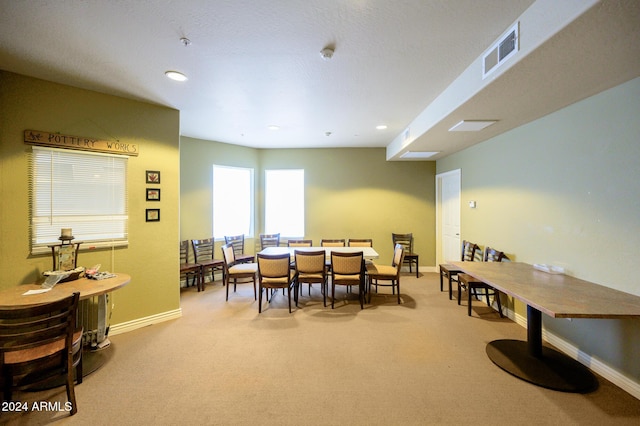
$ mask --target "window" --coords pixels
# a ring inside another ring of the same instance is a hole
[[[279,233],[284,237],[304,237],[304,170],[265,170],[265,233]]]
[[[214,238],[220,239],[225,236],[240,235],[252,235],[253,231],[253,169],[213,165],[213,230]]]
[[[71,228],[74,239],[97,246],[109,246],[126,244],[128,236],[127,185],[127,157],[123,156],[46,148],[33,146],[31,164],[31,219],[32,253],[42,253],[49,250],[47,244],[58,243],[62,228]]]

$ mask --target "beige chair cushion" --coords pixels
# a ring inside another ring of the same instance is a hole
[[[246,273],[257,272],[257,264],[255,263],[241,263],[235,265],[228,269],[230,274]]]
[[[389,265],[382,265],[372,264],[367,267],[368,273],[372,275],[383,275],[391,277],[395,277],[397,274],[397,268]]]

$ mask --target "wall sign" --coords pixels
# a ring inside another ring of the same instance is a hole
[[[24,135],[24,142],[27,144],[79,150],[117,154],[122,154],[132,156],[138,156],[139,152],[139,148],[138,144],[124,143],[117,141],[111,141],[101,140],[85,137],[72,136],[33,130],[25,130]]]

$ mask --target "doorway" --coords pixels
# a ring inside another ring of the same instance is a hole
[[[461,245],[460,236],[460,211],[461,181],[461,170],[458,169],[436,175],[436,265],[452,260],[458,260],[460,257],[460,249]]]

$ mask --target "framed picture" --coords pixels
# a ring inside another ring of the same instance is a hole
[[[161,194],[161,190],[158,188],[146,188],[146,201],[160,201]]]
[[[147,170],[146,173],[146,183],[159,184],[160,182],[160,171],[153,171]]]
[[[160,209],[146,209],[146,220],[147,222],[151,222],[160,221]]]

